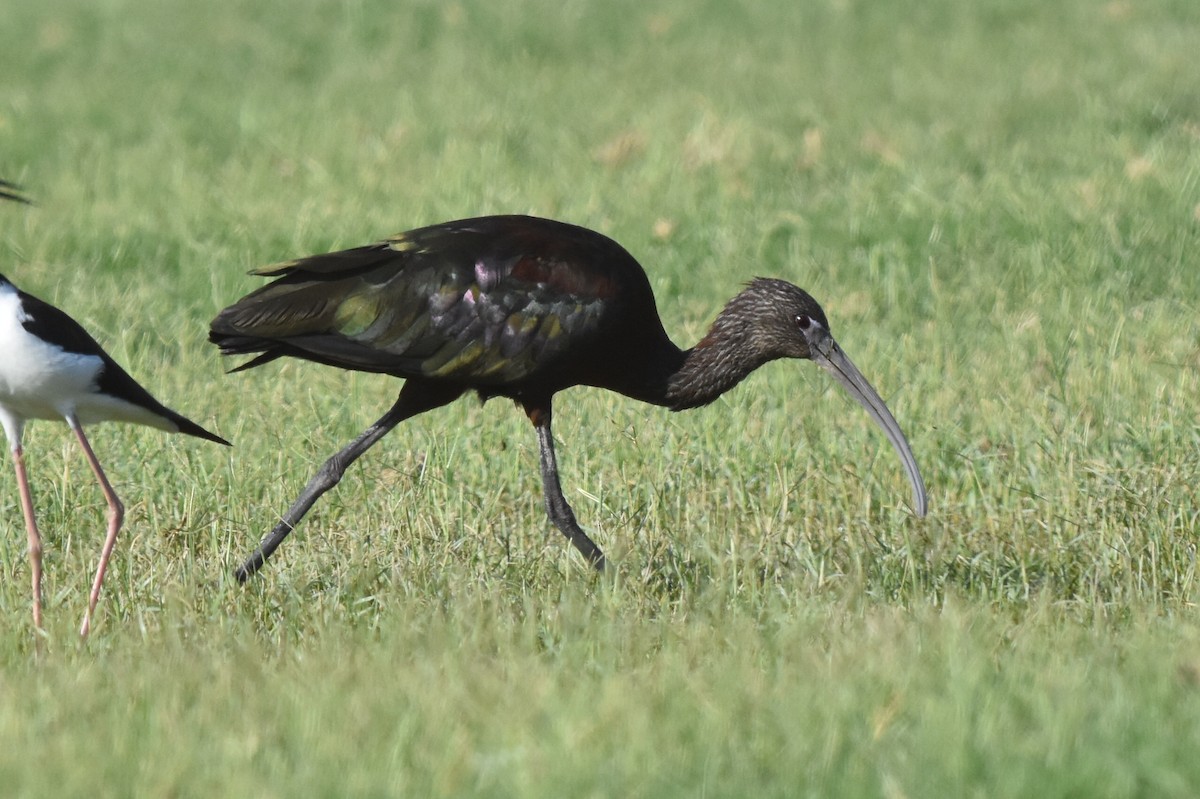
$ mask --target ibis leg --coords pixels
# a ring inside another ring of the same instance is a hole
[[[12,456],[16,472],[21,504],[27,532],[29,558],[31,567],[33,620],[35,627],[39,632],[43,629],[42,622],[42,594],[41,590],[42,574],[42,544],[34,513],[34,509],[22,449],[19,445],[12,449]]]
[[[234,572],[237,579],[243,583],[263,566],[266,561],[321,496],[340,482],[345,470],[356,460],[399,423],[415,415],[451,402],[462,393],[462,389],[410,380],[404,386],[392,408],[345,447],[326,461],[311,479],[274,529],[262,539],[259,548]]]
[[[525,405],[525,410],[538,435],[541,473],[548,516],[553,523],[595,569],[602,572],[605,568],[605,558],[601,550],[579,526],[573,511],[562,492],[556,459],[551,428],[551,411],[549,403],[535,405]]]
[[[114,490],[99,462],[82,428],[76,420],[68,418],[68,422],[74,431],[85,454],[86,458],[100,485],[108,506],[107,517],[108,527],[98,566],[89,596],[88,606],[80,630],[80,636],[86,638],[89,634],[93,615],[97,604],[108,565],[124,516],[124,507]]]

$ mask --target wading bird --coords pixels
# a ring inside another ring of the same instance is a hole
[[[108,527],[80,635],[88,635],[109,559],[123,521],[123,507],[91,447],[82,426],[103,421],[116,421],[143,424],[171,432],[181,432],[228,446],[228,442],[161,404],[123,370],[75,320],[55,307],[19,290],[0,274],[0,386],[0,420],[10,444],[27,532],[32,577],[34,625],[42,629],[41,564],[42,547],[27,476],[21,440],[25,422],[30,419],[64,419],[74,432],[108,504]]]
[[[386,374],[406,379],[392,408],[321,467],[273,530],[236,573],[242,582],[257,571],[322,494],[339,482],[346,468],[399,422],[443,405],[473,389],[482,399],[508,397],[522,407],[536,430],[548,517],[595,569],[604,569],[604,554],[580,527],[561,489],[551,429],[553,394],[576,385],[594,386],[677,411],[709,404],[764,363],[779,358],[809,358],[828,370],[879,424],[899,454],[912,485],[916,514],[926,514],[926,492],[911,449],[886,405],[832,338],[824,311],[808,293],[782,280],[757,278],[725,306],[705,337],[691,349],[681,351],[664,332],[648,280],[640,264],[616,242],[591,230],[556,221],[522,216],[494,216],[443,223],[407,232],[375,244],[296,260],[258,270],[254,273],[279,278],[221,311],[211,324],[210,339],[225,355],[258,354],[233,372],[257,366],[287,355],[345,369]]]

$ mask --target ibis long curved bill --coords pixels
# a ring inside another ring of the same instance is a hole
[[[927,498],[926,489],[914,456],[908,443],[897,422],[881,398],[828,332],[813,324],[806,334],[809,340],[810,356],[813,361],[828,371],[858,403],[859,402],[890,440],[901,460],[912,486],[914,510],[918,516],[925,517],[927,510]]]

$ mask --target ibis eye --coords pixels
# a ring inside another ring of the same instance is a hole
[[[807,330],[811,326],[812,322],[811,318],[807,315],[801,314],[796,317],[796,323],[801,330]]]

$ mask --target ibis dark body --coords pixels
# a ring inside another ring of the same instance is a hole
[[[342,368],[382,373],[476,391],[484,398],[503,395],[519,402],[542,402],[558,391],[577,384],[608,388],[638,399],[666,404],[666,380],[684,358],[661,326],[647,276],[635,260],[615,241],[583,228],[543,219],[498,216],[452,222],[412,231],[377,244],[308,258],[261,270],[259,274],[281,277],[222,312],[213,323],[211,338],[227,354],[262,352],[243,369],[287,354]]]
[[[338,483],[346,467],[400,421],[475,391],[481,398],[508,397],[523,407],[538,433],[544,491],[550,519],[593,565],[603,569],[604,555],[579,526],[561,491],[550,426],[553,395],[577,384],[598,387],[674,410],[706,405],[764,363],[781,358],[812,358],[830,371],[880,423],[901,456],[913,485],[916,511],[925,513],[925,491],[907,443],[887,408],[833,341],[824,311],[809,294],[785,281],[757,278],[721,312],[706,336],[690,350],[676,347],[663,328],[648,279],[640,264],[617,242],[591,230],[557,221],[523,216],[493,216],[444,223],[414,230],[368,246],[295,260],[256,271],[275,280],[222,311],[211,324],[210,339],[227,355],[255,355],[237,371],[288,355],[346,369],[389,374],[406,380],[394,407],[325,464],[258,550],[237,572],[242,580],[258,569],[322,493]]]

